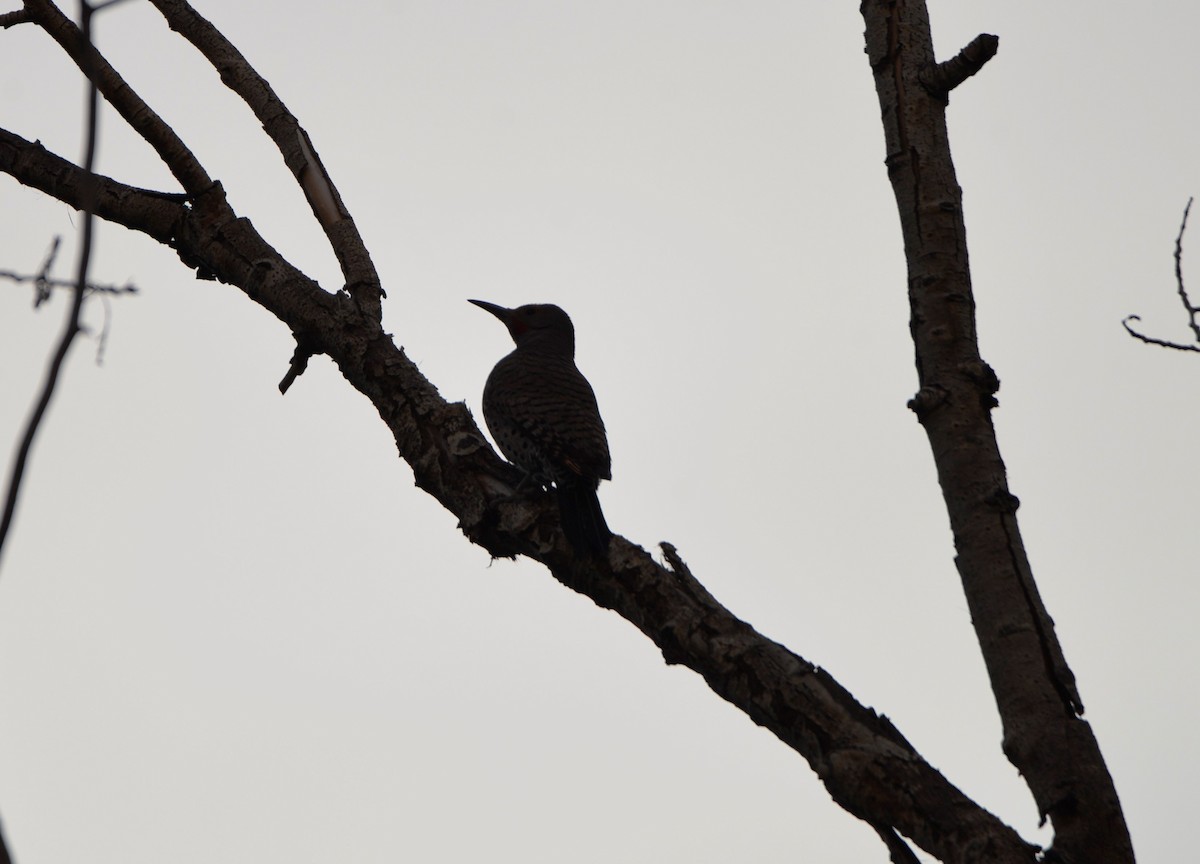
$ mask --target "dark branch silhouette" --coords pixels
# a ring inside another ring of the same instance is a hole
[[[73,280],[55,278],[49,275],[55,261],[61,238],[56,236],[41,268],[34,274],[24,274],[13,271],[0,269],[0,279],[7,280],[18,284],[33,283],[35,291],[33,307],[37,308],[51,297],[52,289],[74,289],[78,283]],[[138,294],[138,288],[131,282],[127,282],[123,285],[108,285],[89,281],[85,286],[87,295],[99,294],[120,296]]]
[[[968,78],[978,73],[983,67],[998,52],[999,40],[994,34],[980,34],[950,60],[926,68],[920,79],[932,94],[943,100],[948,98],[949,93]]]
[[[92,250],[96,191],[94,183],[84,182],[81,186],[81,197],[79,209],[83,211],[79,255],[71,302],[58,344],[49,362],[41,390],[26,425],[11,466],[5,496],[3,513],[0,517],[0,561],[14,519],[22,483],[31,450],[44,417],[54,396],[62,368],[75,338],[81,330],[80,321],[83,302],[88,290],[88,272]],[[89,179],[94,173],[97,143],[99,96],[93,75],[95,71],[95,52],[89,49],[83,56],[92,74],[88,75],[84,153],[82,169]],[[39,276],[34,278],[39,290],[35,306],[41,302],[51,283],[48,274],[58,247],[56,239]],[[85,0],[81,4],[81,37],[86,47],[91,48],[91,25],[94,8]],[[111,1],[102,5],[111,6]]]
[[[1131,326],[1131,322],[1141,322],[1141,316],[1134,314],[1129,315],[1121,322],[1130,335],[1145,343],[1181,351],[1200,352],[1200,308],[1192,303],[1186,289],[1182,269],[1182,243],[1193,198],[1189,198],[1185,208],[1176,240],[1174,254],[1177,291],[1181,302],[1188,316],[1189,324],[1197,344],[1192,345],[1175,342],[1145,335]]]
[[[884,124],[887,168],[899,212],[905,248],[910,316],[920,387],[911,404],[929,440],[958,553],[955,560],[1003,725],[1003,751],[1029,786],[1042,816],[1052,822],[1056,837],[1045,858],[1084,862],[1129,862],[1134,853],[1113,783],[1090,725],[1080,717],[1084,707],[1051,620],[1038,591],[1017,520],[1018,499],[1009,489],[991,413],[1000,381],[979,353],[962,196],[951,157],[944,90],[984,63],[997,47],[990,37],[980,37],[950,64],[936,65],[926,3],[918,1],[863,0],[867,46]]]

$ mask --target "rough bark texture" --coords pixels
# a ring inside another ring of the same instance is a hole
[[[990,414],[999,382],[978,351],[961,195],[950,154],[945,118],[949,89],[976,71],[995,51],[995,37],[981,36],[951,62],[936,65],[924,0],[866,0],[862,3],[869,59],[879,95],[887,147],[886,163],[899,208],[908,265],[908,290],[920,388],[911,405],[929,437],[955,540],[956,561],[1003,723],[1005,753],[1026,779],[1041,812],[1054,826],[1053,860],[1094,864],[1133,861],[1132,847],[1113,784],[1089,724],[1081,719],[1082,704],[1049,617],[1038,594],[1016,521],[1017,499],[1009,490]]]

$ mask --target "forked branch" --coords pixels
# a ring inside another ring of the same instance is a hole
[[[381,314],[380,300],[383,291],[371,257],[336,187],[318,156],[309,136],[268,83],[220,31],[184,0],[151,0],[171,28],[188,40],[218,72],[223,83],[249,106],[297,179],[340,264],[346,288],[368,315],[378,319]]]
[[[1130,322],[1141,322],[1140,315],[1132,314],[1123,319],[1122,324],[1130,335],[1145,343],[1182,351],[1200,352],[1200,308],[1191,302],[1185,285],[1182,269],[1182,242],[1186,227],[1189,213],[1194,199],[1190,197],[1185,208],[1176,240],[1174,254],[1177,292],[1188,318],[1189,325],[1193,333],[1196,344],[1184,344],[1145,335],[1134,328]]]

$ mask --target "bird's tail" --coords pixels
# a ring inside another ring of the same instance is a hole
[[[605,557],[612,534],[606,523],[598,498],[596,490],[583,485],[557,485],[557,498],[563,530],[570,544],[577,552],[594,557]]]

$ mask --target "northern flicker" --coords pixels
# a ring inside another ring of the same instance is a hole
[[[596,495],[599,481],[611,479],[611,463],[605,430],[591,386],[574,363],[574,328],[568,315],[558,306],[547,304],[526,305],[513,309],[478,300],[469,300],[504,322],[517,347],[497,363],[486,381],[482,404],[485,421],[503,455],[540,485],[554,484],[564,532],[575,551],[594,556],[605,556],[611,536]]]

